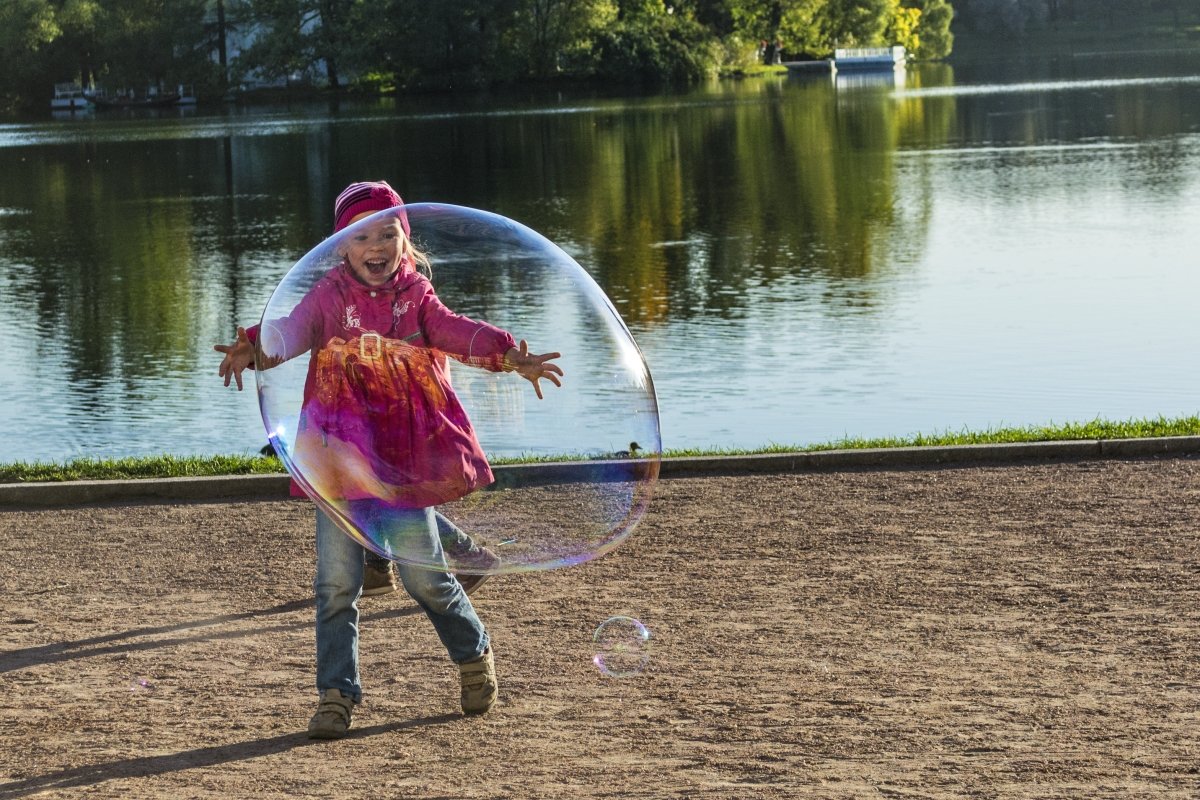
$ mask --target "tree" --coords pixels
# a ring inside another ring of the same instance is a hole
[[[238,70],[243,74],[257,74],[268,80],[291,80],[296,74],[311,82],[322,78],[335,90],[342,86],[343,76],[362,64],[364,32],[373,30],[379,23],[369,27],[364,16],[370,12],[372,21],[380,17],[352,0],[243,0],[236,12],[244,29],[254,31],[254,38],[238,59]]]
[[[835,47],[884,45],[883,37],[895,7],[895,0],[828,0],[823,9],[825,34]]]
[[[955,9],[945,0],[919,0],[921,13],[917,31],[919,42],[916,52],[917,58],[934,60],[948,57],[952,50],[953,38],[951,27]]]
[[[616,8],[600,0],[525,0],[516,14],[516,23],[512,28],[514,50],[523,54],[525,72],[541,78],[559,72],[564,56],[574,55],[589,49],[590,39],[606,20],[615,17]]]
[[[200,72],[209,69],[208,54],[203,23],[206,10],[205,0],[102,0],[95,15],[80,13],[78,38],[94,37],[97,78],[121,88],[142,88],[151,85],[173,88],[177,83],[194,81]]]
[[[664,6],[656,0],[626,0],[620,4],[617,20],[596,34],[597,74],[608,79],[621,82],[661,83],[685,83],[700,80],[712,72],[718,60],[716,43],[707,30],[687,13],[675,13],[674,7]]]
[[[57,17],[61,32],[54,42],[53,50],[55,63],[72,66],[70,77],[77,80],[85,87],[94,84],[97,70],[102,66],[98,59],[100,55],[99,32],[104,12],[99,0],[67,0],[58,8]]]
[[[782,20],[781,31],[785,49],[817,56],[829,55],[833,48],[828,35],[825,15],[827,0],[794,0],[789,3]]]
[[[728,4],[730,17],[734,30],[744,38],[759,43],[758,51],[765,64],[773,61],[776,48],[776,42],[780,41],[784,16],[790,8],[797,4],[786,0],[729,0]]]
[[[39,68],[46,49],[61,33],[53,8],[47,0],[8,0],[0,6],[0,96],[8,106],[19,100],[23,88],[31,82],[36,83],[43,97],[49,96],[54,79],[46,80],[45,75]]]
[[[464,0],[432,3],[425,0],[390,0],[385,15],[372,14],[384,20],[398,20],[397,25],[375,25],[381,40],[376,48],[375,68],[392,70],[398,86],[451,87],[481,85],[500,77],[506,60],[521,61],[524,54],[505,53],[504,44],[519,40],[525,45],[528,40],[515,37],[513,31],[519,20],[528,25],[528,17],[520,17],[522,8],[529,4],[524,0]]]
[[[893,0],[893,8],[891,18],[885,27],[883,44],[903,46],[907,52],[915,55],[919,51],[921,42],[920,31],[922,12],[920,8],[902,6],[899,0]]]

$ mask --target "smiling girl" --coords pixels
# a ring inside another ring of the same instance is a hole
[[[414,247],[402,199],[386,182],[351,183],[335,201],[334,233],[349,229],[339,244],[340,263],[319,279],[288,316],[248,329],[238,328],[236,342],[214,348],[224,354],[218,375],[243,389],[242,372],[254,364],[257,347],[260,367],[270,367],[306,352],[311,353],[294,458],[308,465],[303,477],[322,482],[321,496],[345,503],[355,517],[387,529],[392,538],[424,549],[434,563],[445,563],[434,507],[493,482],[493,475],[465,413],[450,387],[445,355],[482,369],[519,372],[542,399],[541,378],[560,385],[559,353],[535,354],[505,330],[454,313],[440,301],[430,282],[417,268],[429,266],[428,258]],[[317,507],[316,629],[318,709],[309,724],[310,738],[341,738],[350,727],[352,707],[362,700],[358,656],[358,603],[363,587],[364,549]],[[460,671],[462,710],[469,715],[488,711],[497,697],[497,683],[489,638],[460,582],[449,572],[397,564],[404,587],[425,612]],[[412,408],[426,408],[431,413],[403,416]]]

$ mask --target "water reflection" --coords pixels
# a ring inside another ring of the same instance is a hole
[[[1044,280],[1033,294],[1060,292],[1054,265],[1085,251],[1094,257],[1090,280],[1129,281],[1096,247],[1099,227],[1121,225],[1132,242],[1153,232],[1167,262],[1195,264],[1190,233],[1162,231],[1163,221],[1196,209],[1198,77],[1061,75],[1009,84],[978,80],[978,68],[919,65],[879,83],[794,78],[726,83],[669,96],[469,99],[456,110],[435,99],[178,117],[91,118],[0,126],[0,285],[3,379],[13,390],[0,424],[29,434],[3,443],[0,460],[143,452],[216,452],[255,450],[263,434],[251,401],[230,396],[216,380],[211,345],[257,317],[281,274],[329,230],[329,201],[349,179],[388,177],[412,200],[437,200],[499,211],[544,233],[585,265],[612,299],[647,351],[662,397],[666,446],[817,441],[846,434],[901,434],[953,425],[1037,422],[1106,413],[1175,413],[1189,388],[1163,384],[1117,403],[1052,402],[1061,387],[1026,372],[1003,339],[969,336],[980,360],[1008,370],[1006,406],[965,400],[993,390],[986,374],[972,391],[953,385],[971,371],[957,344],[970,320],[941,304],[970,304],[973,292],[1006,293],[1003,271],[990,261],[1043,262],[1041,278],[1017,269],[1008,280]],[[957,365],[953,374],[914,383],[923,358]],[[1164,272],[1161,280],[1187,286],[1188,277]],[[481,310],[506,301],[488,296]]]

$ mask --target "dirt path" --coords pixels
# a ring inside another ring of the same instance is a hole
[[[367,695],[349,740],[313,744],[302,733],[312,708],[312,510],[303,502],[112,505],[0,513],[0,797],[191,798],[296,797],[546,798],[1200,797],[1200,459],[1170,458],[773,476],[684,478],[662,481],[648,516],[631,539],[604,559],[568,570],[495,579],[476,596],[496,646],[502,705],[481,719],[458,714],[456,676],[427,623],[401,595],[364,600],[362,652]],[[637,677],[606,679],[591,663],[592,630],[615,613],[637,616],[653,631],[650,665]]]

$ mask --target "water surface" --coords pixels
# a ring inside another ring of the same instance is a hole
[[[221,387],[211,345],[258,318],[271,291],[290,265],[328,232],[331,199],[350,180],[388,178],[411,200],[435,200],[497,211],[540,231],[572,254],[606,291],[640,343],[655,378],[666,448],[815,443],[846,436],[887,436],[952,429],[1196,413],[1199,384],[1195,300],[1200,291],[1200,58],[1170,53],[1156,58],[1078,58],[1031,64],[923,65],[882,81],[794,78],[719,83],[685,93],[632,97],[566,96],[384,101],[336,107],[92,115],[0,125],[0,381],[0,461],[170,453],[252,452],[265,441],[254,397]],[[479,297],[480,309],[505,301]]]

